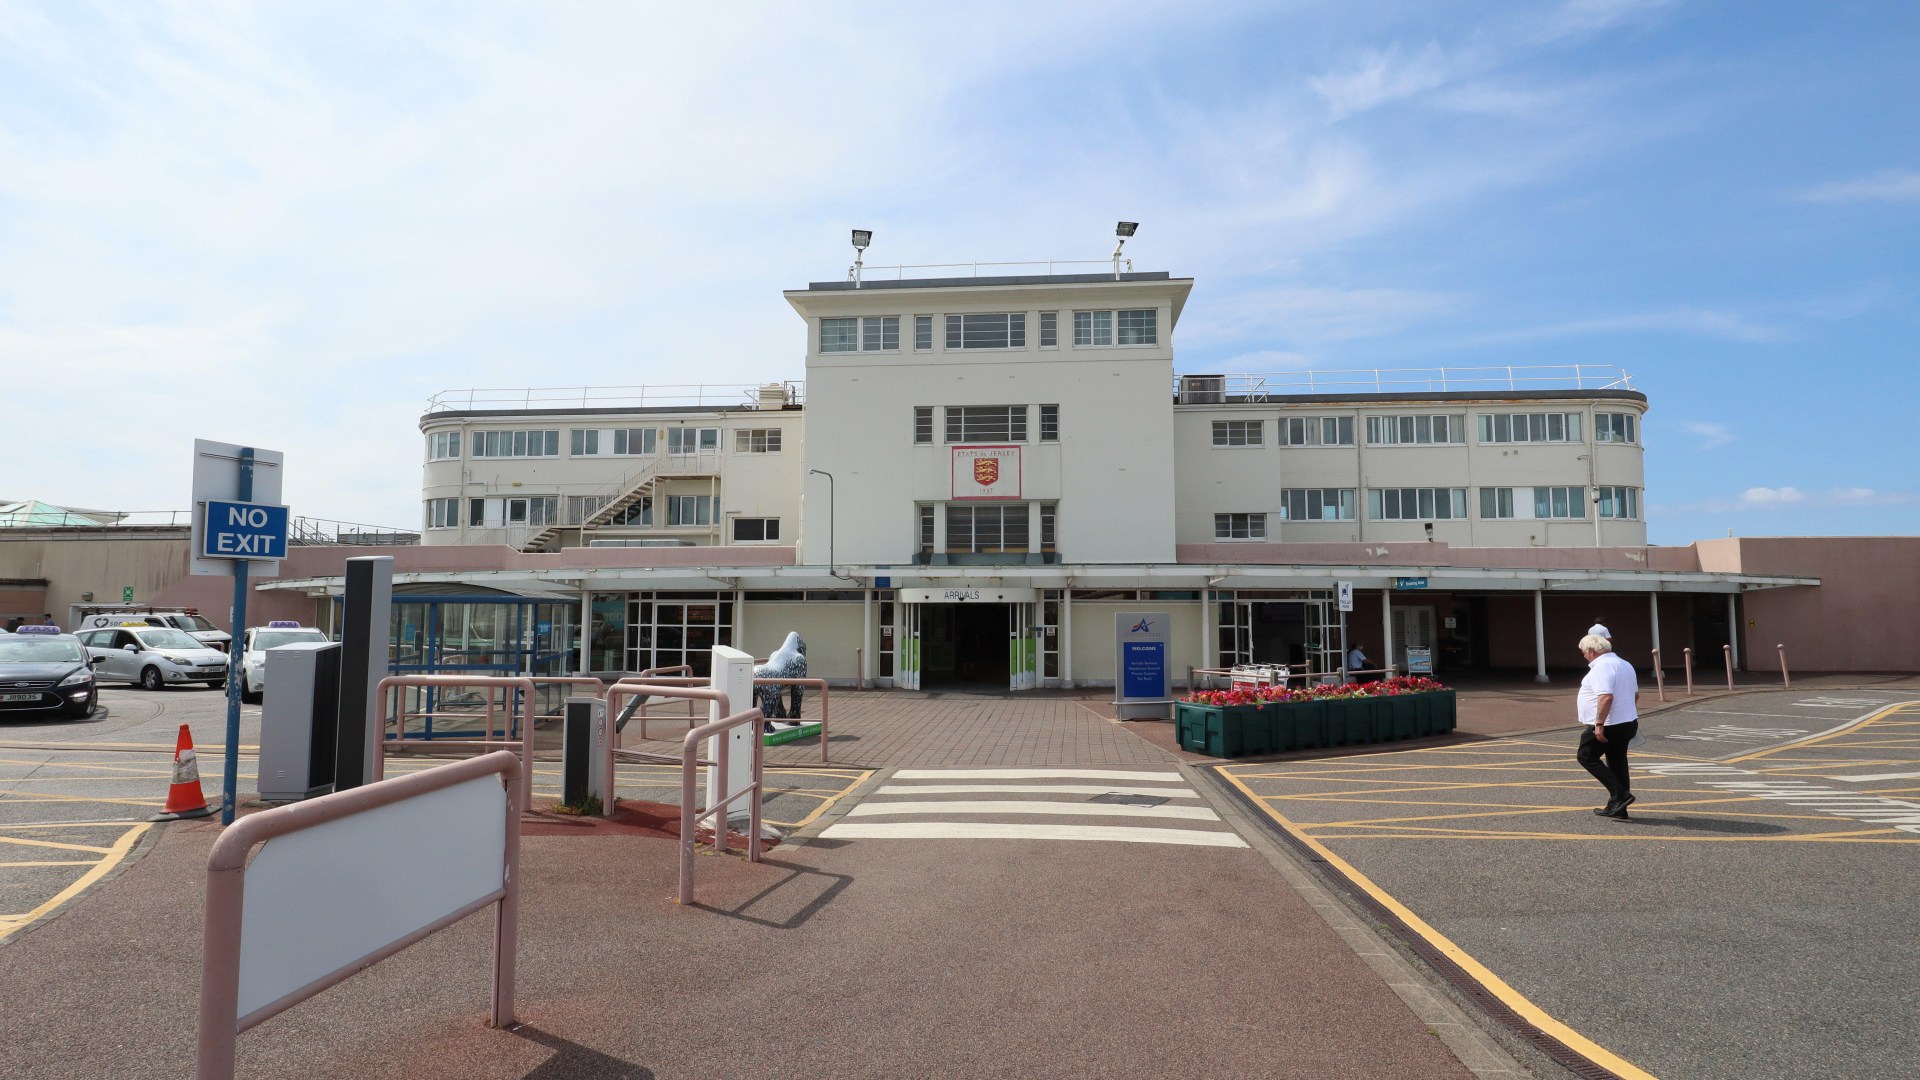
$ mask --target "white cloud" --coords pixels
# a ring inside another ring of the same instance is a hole
[[[1445,54],[1438,44],[1430,42],[1416,50],[1406,50],[1396,43],[1388,49],[1368,51],[1351,70],[1335,74],[1326,74],[1311,79],[1311,86],[1326,102],[1335,120],[1390,102],[1414,96],[1442,85],[1450,78],[1452,71]]]
[[[1829,183],[1801,192],[1798,197],[1804,201],[1838,203],[1920,200],[1920,171],[1886,171],[1871,176]]]
[[[1806,495],[1794,487],[1787,486],[1778,488],[1760,487],[1749,488],[1742,493],[1739,500],[1743,506],[1753,508],[1763,508],[1792,505],[1806,501]]]
[[[1768,487],[1760,486],[1746,489],[1733,499],[1711,499],[1700,502],[1649,506],[1650,515],[1681,515],[1693,513],[1725,513],[1751,511],[1772,512],[1814,510],[1839,507],[1852,508],[1902,506],[1920,504],[1920,496],[1910,492],[1883,491],[1864,487],[1841,488],[1810,492],[1791,486]]]
[[[1681,430],[1697,438],[1699,449],[1714,449],[1734,442],[1737,438],[1726,425],[1720,423],[1699,421],[1690,421],[1680,423]]]
[[[1204,311],[1197,311],[1181,328],[1183,339],[1197,345],[1220,340],[1269,339],[1282,343],[1318,343],[1381,336],[1399,331],[1426,318],[1457,308],[1464,302],[1458,295],[1436,291],[1386,288],[1349,289],[1276,287],[1246,291],[1210,300]]]
[[[1746,343],[1761,343],[1779,340],[1782,330],[1737,313],[1697,308],[1678,308],[1669,310],[1625,314],[1521,328],[1477,336],[1472,340],[1484,344],[1507,343],[1570,337],[1651,333],[1669,333]]]

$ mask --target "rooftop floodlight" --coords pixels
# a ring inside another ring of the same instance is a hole
[[[1122,253],[1126,240],[1134,236],[1138,226],[1137,222],[1121,221],[1116,224],[1115,234],[1119,239],[1112,257],[1114,277],[1118,280],[1122,271]],[[1131,271],[1131,261],[1126,259],[1126,268]]]
[[[851,242],[856,251],[856,261],[850,269],[849,279],[854,283],[857,289],[860,285],[863,254],[872,241],[872,230],[854,229],[851,233]]]

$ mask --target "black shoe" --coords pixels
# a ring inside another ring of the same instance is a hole
[[[1621,797],[1612,804],[1615,809],[1623,814],[1627,806],[1636,801],[1636,797],[1631,793],[1627,793]]]

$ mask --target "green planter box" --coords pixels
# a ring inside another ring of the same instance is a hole
[[[1277,726],[1285,732],[1280,738],[1284,740],[1283,749],[1291,750],[1314,749],[1328,745],[1327,719],[1333,703],[1316,701],[1286,704],[1278,707]]]
[[[1443,734],[1453,732],[1457,726],[1456,701],[1455,691],[1449,689],[1420,695],[1425,698],[1432,698],[1433,721],[1432,734]]]
[[[1260,705],[1214,706],[1185,702],[1175,702],[1175,717],[1179,745],[1183,749],[1216,757],[1236,757],[1252,752],[1248,748],[1249,729],[1265,732],[1265,725],[1260,716]],[[1262,734],[1256,737],[1263,745],[1269,740]]]

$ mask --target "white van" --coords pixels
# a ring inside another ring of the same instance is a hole
[[[106,612],[85,616],[74,632],[93,629],[140,625],[171,628],[183,631],[209,647],[225,652],[230,648],[231,636],[192,609],[181,611]]]

